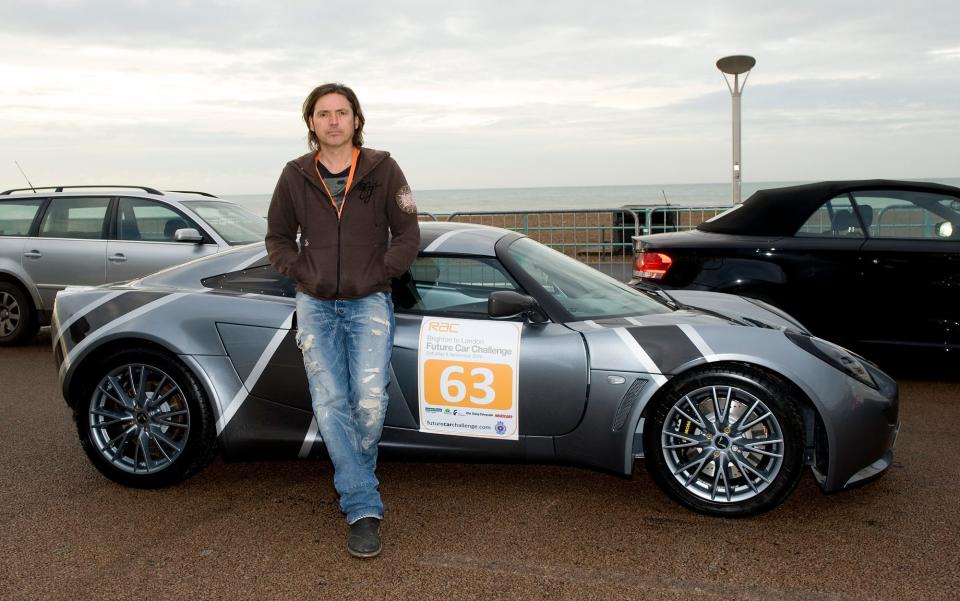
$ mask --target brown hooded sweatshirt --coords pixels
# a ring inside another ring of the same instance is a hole
[[[315,167],[316,154],[311,152],[287,163],[275,188],[268,213],[268,230],[265,241],[271,263],[280,272],[296,280],[298,290],[324,300],[361,298],[375,292],[390,292],[390,279],[402,275],[417,257],[420,235],[415,204],[402,171],[388,152],[361,147],[352,183],[345,196],[340,214],[327,194]],[[300,230],[300,245],[295,239]]]

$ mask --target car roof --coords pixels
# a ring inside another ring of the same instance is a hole
[[[865,180],[824,181],[815,183],[761,190],[754,193],[739,207],[701,224],[697,229],[714,233],[775,236],[792,236],[814,212],[826,201],[840,194],[871,189],[883,189],[938,193],[960,197],[960,188],[936,183],[880,179]]]
[[[52,197],[116,196],[135,197],[172,201],[193,201],[202,200],[234,204],[238,203],[204,192],[194,191],[162,191],[146,186],[136,186],[85,185],[81,186],[65,186],[61,187],[51,186],[37,187],[35,191],[29,188],[10,189],[0,192],[0,200],[29,198],[34,196],[43,198]]]

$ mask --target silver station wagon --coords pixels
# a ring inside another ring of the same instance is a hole
[[[49,324],[55,295],[65,287],[72,285],[98,285],[129,280],[234,246],[262,241],[266,232],[266,220],[235,203],[200,192],[165,192],[142,186],[59,186],[8,190],[0,193],[0,345],[22,344],[31,341],[39,327]]]

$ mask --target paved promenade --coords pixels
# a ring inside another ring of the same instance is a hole
[[[895,465],[883,479],[857,489],[825,497],[807,472],[787,504],[760,518],[728,520],[700,516],[670,502],[654,485],[639,462],[633,480],[574,468],[522,465],[477,465],[383,462],[379,471],[387,510],[384,554],[371,562],[351,559],[344,548],[345,528],[336,505],[329,464],[319,461],[224,464],[220,459],[195,478],[165,490],[130,490],[106,480],[88,462],[79,445],[70,414],[59,393],[47,334],[30,347],[0,350],[0,594],[2,600],[63,599],[521,599],[834,600],[897,599],[954,600],[960,596],[960,381],[901,380],[901,429]]]

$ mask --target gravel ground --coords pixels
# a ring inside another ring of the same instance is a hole
[[[227,464],[218,460],[201,474],[172,488],[150,491],[128,489],[107,481],[87,462],[58,389],[47,333],[31,346],[0,351],[0,600],[189,598],[206,599],[436,598],[441,599],[754,599],[759,600],[960,599],[960,461],[960,381],[901,380],[901,429],[895,465],[880,481],[826,497],[807,472],[786,504],[766,515],[741,521],[710,518],[682,509],[659,492],[639,462],[633,480],[573,468],[546,466],[382,462],[379,471],[387,512],[384,554],[367,562],[350,558],[344,547],[346,529],[337,507],[328,462],[308,461]]]

